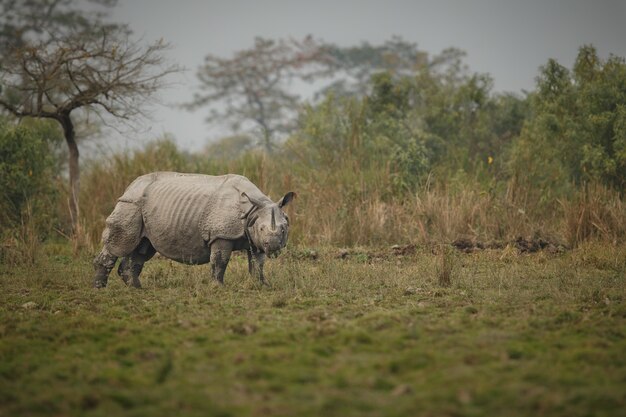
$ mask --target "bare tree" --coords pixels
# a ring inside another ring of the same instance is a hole
[[[9,53],[0,64],[0,85],[3,89],[0,99],[0,106],[19,118],[26,117],[47,118],[56,120],[62,128],[69,153],[70,213],[74,232],[79,228],[79,152],[75,135],[75,127],[72,115],[79,109],[94,111],[102,117],[109,115],[115,118],[129,120],[140,114],[141,104],[163,85],[165,76],[178,70],[177,66],[167,65],[163,53],[168,46],[161,41],[144,46],[130,40],[129,31],[124,28],[109,28],[102,26],[98,30],[75,32],[38,41],[22,43],[10,48]]]
[[[206,121],[228,121],[236,132],[243,125],[255,127],[260,135],[261,142],[267,151],[271,151],[276,134],[288,131],[298,105],[299,97],[288,90],[289,83],[295,79],[310,81],[328,72],[329,68],[324,49],[322,45],[309,36],[301,40],[273,40],[257,38],[252,48],[236,52],[232,58],[222,58],[211,55],[206,56],[204,65],[199,68],[197,75],[201,83],[200,91],[186,107],[193,110],[207,105],[212,109]]]
[[[295,80],[314,81],[325,81],[326,85],[316,93],[316,98],[327,94],[363,96],[370,93],[372,76],[381,72],[389,72],[394,78],[411,77],[427,71],[456,74],[453,66],[460,65],[461,51],[449,49],[433,57],[418,48],[416,44],[395,36],[382,44],[374,45],[363,43],[357,46],[345,47],[319,41],[309,36],[301,40],[286,39],[272,40],[257,37],[253,47],[236,52],[232,57],[226,58],[208,55],[197,73],[200,84],[200,90],[186,107],[192,110],[209,106],[208,122],[229,122],[235,134],[241,129],[251,128],[255,130],[266,150],[271,151],[276,135],[290,130],[294,125],[301,100],[290,83]]]
[[[395,79],[400,79],[404,77],[414,77],[427,72],[441,75],[462,74],[462,59],[466,53],[455,48],[448,48],[433,56],[418,48],[418,44],[404,40],[398,36],[393,36],[382,44],[375,45],[365,42],[355,46],[343,47],[332,44],[325,45],[326,52],[336,67],[336,72],[333,81],[315,94],[319,97],[331,92],[335,95],[352,96],[363,96],[371,93],[372,77],[376,74],[386,72]]]

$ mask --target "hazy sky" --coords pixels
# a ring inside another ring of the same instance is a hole
[[[205,124],[206,109],[190,112],[177,108],[174,104],[189,101],[198,85],[195,73],[205,55],[210,54],[229,57],[236,50],[251,47],[255,36],[274,38],[301,38],[309,34],[319,39],[345,46],[356,45],[363,41],[379,44],[395,35],[417,44],[420,49],[435,54],[448,47],[457,47],[467,52],[466,62],[472,71],[487,72],[494,78],[496,91],[532,90],[539,67],[551,57],[570,68],[580,45],[594,43],[603,59],[611,53],[626,57],[626,0],[499,0],[452,1],[448,0],[419,1],[399,0],[372,1],[368,0],[256,0],[121,0],[113,13],[113,19],[130,25],[136,35],[150,42],[162,38],[173,45],[167,56],[188,69],[186,72],[169,79],[177,85],[161,92],[161,100],[166,104],[154,106],[150,111],[153,119],[146,124],[148,130],[120,142],[133,146],[139,140],[149,140],[171,133],[182,148],[193,150],[201,149],[209,140],[220,136],[225,130]]]

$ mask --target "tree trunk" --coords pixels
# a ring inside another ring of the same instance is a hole
[[[79,201],[80,181],[79,158],[79,153],[78,146],[75,139],[75,130],[69,114],[62,116],[61,123],[63,127],[64,135],[69,151],[69,176],[70,192],[69,207],[72,225],[72,234],[76,237],[78,236],[80,227],[79,218]]]

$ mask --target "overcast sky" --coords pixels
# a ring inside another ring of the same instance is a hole
[[[162,105],[156,105],[150,111],[153,119],[146,124],[146,130],[119,141],[127,147],[168,134],[173,136],[182,149],[199,150],[209,141],[223,134],[224,130],[204,123],[207,110],[189,112],[178,108],[175,104],[189,101],[198,85],[195,72],[207,54],[229,57],[235,51],[252,46],[254,37],[283,38],[289,37],[300,38],[310,34],[319,39],[345,46],[355,45],[365,41],[378,45],[396,34],[433,55],[448,47],[457,47],[467,52],[466,62],[472,71],[489,73],[494,78],[496,91],[519,92],[532,89],[539,68],[551,57],[570,68],[580,45],[594,43],[603,59],[611,53],[626,57],[626,0],[499,0],[452,1],[448,0],[359,0],[176,0],[121,0],[113,13],[113,20],[129,24],[137,37],[152,41],[162,38],[173,45],[168,55],[171,60],[187,68],[186,72],[169,79],[177,85],[161,92]]]

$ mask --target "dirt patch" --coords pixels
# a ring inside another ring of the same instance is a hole
[[[520,253],[531,253],[538,252],[544,250],[550,253],[559,253],[565,251],[566,247],[558,243],[549,241],[539,237],[535,238],[524,238],[520,236],[514,242],[514,246],[518,249]]]
[[[489,249],[503,249],[506,245],[501,242],[494,241],[488,242],[481,242],[473,239],[465,238],[458,238],[450,244],[458,250],[466,253],[470,253],[475,251]]]
[[[345,248],[335,249],[329,252],[324,251],[320,252],[310,249],[299,249],[286,252],[288,256],[300,260],[313,261],[330,258],[368,263],[380,261],[394,261],[415,256],[419,253],[431,251],[435,255],[440,254],[441,244],[423,245],[409,244],[401,245],[397,244],[384,248]],[[512,241],[491,241],[485,242],[470,238],[464,237],[453,241],[450,245],[460,252],[471,253],[487,250],[501,250],[507,247],[516,250],[520,254],[544,251],[555,254],[564,252],[567,248],[561,244],[542,238],[529,238],[519,237]]]
[[[348,259],[364,262],[385,261],[395,260],[416,255],[418,253],[419,247],[414,244],[397,245],[397,244],[387,248],[368,249],[360,248],[343,248],[336,251],[333,256],[334,258],[347,260]]]
[[[533,253],[545,250],[546,251],[552,253],[559,253],[565,251],[567,248],[559,243],[550,241],[540,237],[527,238],[519,236],[513,242],[498,242],[494,241],[490,242],[481,242],[473,239],[465,238],[458,238],[450,244],[457,249],[465,253],[470,253],[487,249],[502,249],[507,246],[511,246],[517,249],[521,253]]]

